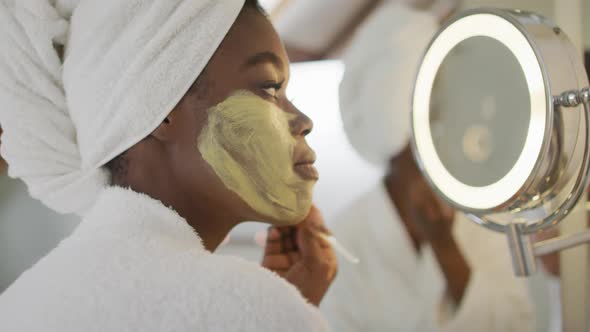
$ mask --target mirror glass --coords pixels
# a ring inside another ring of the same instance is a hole
[[[451,175],[464,184],[476,187],[488,186],[502,179],[511,169],[520,155],[523,149],[529,125],[531,104],[525,75],[515,56],[505,45],[490,37],[484,36],[475,36],[458,43],[445,57],[435,77],[430,103],[430,122],[432,137],[437,154],[445,167]]]

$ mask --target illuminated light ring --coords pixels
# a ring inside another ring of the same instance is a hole
[[[437,189],[450,200],[463,207],[485,210],[494,208],[506,202],[518,193],[532,172],[542,149],[546,124],[547,110],[547,99],[541,66],[532,47],[524,34],[514,25],[506,19],[492,14],[483,13],[465,17],[453,23],[438,35],[426,53],[417,77],[413,103],[413,125],[416,147],[424,169]],[[486,36],[494,39],[506,46],[517,59],[525,75],[530,97],[531,115],[524,147],[517,161],[506,175],[495,183],[480,187],[470,186],[458,180],[445,168],[436,151],[430,129],[430,108],[431,92],[435,78],[441,64],[450,51],[459,43],[469,38],[478,36]]]

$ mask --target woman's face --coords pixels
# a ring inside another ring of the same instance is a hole
[[[315,155],[305,142],[305,136],[312,130],[312,122],[286,98],[285,92],[289,79],[289,61],[282,43],[268,19],[254,9],[245,8],[207,66],[193,92],[187,94],[174,111],[180,112],[183,123],[181,139],[175,144],[173,158],[174,176],[183,181],[174,181],[182,186],[182,192],[191,200],[212,209],[218,209],[237,221],[259,220],[287,226],[302,221],[311,207],[312,189],[319,175],[313,166]]]

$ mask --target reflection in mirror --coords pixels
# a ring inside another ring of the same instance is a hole
[[[530,115],[530,103],[528,90],[524,74],[516,58],[508,48],[493,38],[482,36],[465,39],[452,49],[443,61],[436,76],[432,92],[430,125],[435,147],[443,164],[454,177],[467,185],[480,187],[492,184],[504,177],[516,162],[524,146]]]
[[[517,10],[475,9],[456,17],[439,32],[426,52],[416,80],[413,115],[415,153],[429,182],[448,203],[469,213],[470,218],[479,224],[507,235],[514,271],[519,276],[536,276],[529,282],[543,286],[533,290],[534,297],[546,292],[546,299],[534,298],[538,310],[553,313],[538,316],[549,319],[538,327],[560,330],[559,311],[559,282],[569,280],[570,292],[564,286],[564,327],[577,326],[576,330],[587,330],[586,297],[572,302],[575,297],[587,294],[589,274],[587,248],[579,251],[582,255],[568,251],[564,257],[576,258],[580,264],[573,270],[571,264],[560,264],[558,252],[590,241],[584,210],[574,208],[586,189],[590,159],[588,144],[590,121],[590,91],[578,51],[563,30],[548,19],[534,13]],[[569,216],[555,239],[542,241],[565,216]],[[575,274],[563,272],[577,272],[575,282],[578,293],[571,292]],[[570,320],[578,314],[579,319]]]

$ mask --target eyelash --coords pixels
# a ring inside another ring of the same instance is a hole
[[[277,82],[279,83],[273,82],[266,82],[261,88],[267,95],[275,99],[278,99],[277,95],[278,93],[282,88],[284,82]],[[275,90],[275,94],[273,94],[266,90],[273,89]]]

